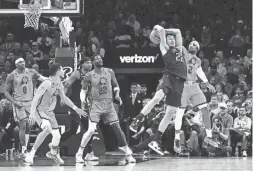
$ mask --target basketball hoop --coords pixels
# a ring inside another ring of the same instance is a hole
[[[24,11],[25,19],[25,21],[24,28],[28,27],[32,27],[37,30],[38,30],[39,20],[39,19],[41,15],[42,9],[42,5],[40,3],[37,3],[33,4],[23,4],[19,5],[19,8]]]

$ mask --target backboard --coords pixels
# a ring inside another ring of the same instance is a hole
[[[43,7],[42,10],[42,15],[53,16],[71,16],[80,15],[81,11],[83,11],[82,9],[84,0],[40,0]],[[19,9],[19,5],[25,4],[34,3],[34,0],[0,0],[0,15],[8,16],[11,15],[19,15],[24,13],[27,11]]]

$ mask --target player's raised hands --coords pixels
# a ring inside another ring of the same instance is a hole
[[[35,119],[36,119],[34,115],[31,114],[29,117],[28,122],[30,125],[34,125],[35,123]]]

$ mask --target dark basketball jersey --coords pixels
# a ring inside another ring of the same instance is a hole
[[[162,56],[165,64],[165,67],[163,73],[166,74],[171,74],[177,76],[186,80],[187,78],[187,68],[185,60],[181,54],[179,50],[179,49],[170,47],[166,54]]]
[[[74,103],[76,106],[81,107],[80,92],[82,88],[82,87],[81,83],[84,78],[86,74],[85,74],[79,69],[77,70],[80,75],[80,79],[76,80],[72,85],[72,92],[70,98]],[[88,90],[86,97],[88,97],[89,92]]]

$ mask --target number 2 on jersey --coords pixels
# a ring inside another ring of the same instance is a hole
[[[182,55],[179,54],[181,53],[176,53],[176,61],[183,62],[184,62],[183,59]]]
[[[193,66],[189,66],[188,71],[189,74],[191,74],[193,69]]]
[[[26,94],[27,94],[27,86],[23,86],[23,93]]]

